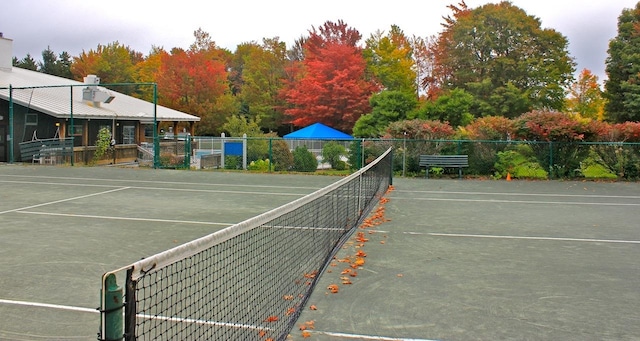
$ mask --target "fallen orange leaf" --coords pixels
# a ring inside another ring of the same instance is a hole
[[[265,322],[274,322],[279,320],[280,319],[276,316],[269,316],[266,320],[265,318]]]
[[[338,293],[339,289],[338,285],[334,284],[332,284],[327,287],[327,289],[332,293]]]
[[[310,308],[310,310],[317,310],[317,307],[315,305],[311,305]]]
[[[303,331],[302,334],[303,338],[306,338],[311,337],[311,333],[307,331]]]

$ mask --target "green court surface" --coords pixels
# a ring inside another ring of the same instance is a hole
[[[327,269],[299,320],[298,326],[307,323],[308,338],[295,326],[289,340],[631,340],[640,339],[640,198],[640,184],[599,182],[436,180],[394,178],[394,190],[388,193],[384,205],[386,222],[357,232]],[[0,340],[96,340],[99,323],[99,292],[102,274],[254,216],[294,200],[338,180],[327,176],[263,174],[136,169],[0,165]],[[366,262],[357,268],[355,278],[342,273],[350,264],[342,261],[362,251]],[[340,290],[334,294],[325,288],[336,283]],[[342,284],[346,275],[352,284]]]

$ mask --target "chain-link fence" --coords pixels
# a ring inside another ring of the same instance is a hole
[[[174,163],[184,167],[190,164],[190,169],[245,169],[257,171],[311,171],[325,168],[358,169],[376,157],[389,146],[394,146],[394,171],[401,176],[425,176],[425,168],[419,166],[420,155],[468,155],[469,167],[462,170],[466,177],[485,177],[504,178],[508,174],[514,178],[541,179],[571,179],[580,178],[636,180],[640,178],[640,143],[586,142],[554,142],[503,140],[499,141],[459,140],[368,139],[335,140],[267,138],[209,137],[190,137],[190,141],[171,141],[174,148],[162,148],[162,166],[171,167]],[[458,169],[442,169],[435,167],[430,170],[430,177],[457,177]],[[328,160],[326,156],[328,145],[335,152],[339,153],[339,162]]]

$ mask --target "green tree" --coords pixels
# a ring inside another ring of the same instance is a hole
[[[259,121],[252,119],[246,119],[238,115],[233,115],[227,118],[227,122],[222,126],[222,130],[228,133],[230,137],[240,137],[245,134],[249,137],[257,137],[264,136],[260,128]]]
[[[412,44],[401,29],[397,25],[392,25],[389,32],[386,36],[380,31],[375,32],[366,41],[366,46],[362,53],[367,63],[368,69],[381,84],[384,89],[394,91],[399,91],[416,95],[416,80],[415,63],[412,57],[413,53]]]
[[[618,19],[618,35],[609,42],[608,55],[606,62],[606,72],[609,78],[605,84],[605,97],[607,101],[605,109],[607,119],[613,122],[640,121],[640,2],[632,9],[624,9]]]
[[[389,123],[401,120],[407,119],[412,111],[416,109],[418,102],[414,94],[408,92],[398,91],[389,91],[385,90],[371,96],[370,101],[372,112],[361,116],[356,122],[353,129],[353,135],[360,137],[379,137],[383,135]]]
[[[566,89],[573,77],[575,64],[568,52],[568,39],[553,29],[541,29],[541,21],[506,1],[496,4],[487,4],[475,9],[468,9],[463,1],[459,6],[449,6],[453,11],[453,17],[445,17],[444,30],[432,48],[435,64],[432,75],[426,78],[438,83],[445,90],[460,88],[467,91],[480,101],[488,104],[477,108],[488,109],[497,101],[506,107],[500,110],[501,114],[507,113],[514,117],[533,108],[563,110]],[[473,113],[477,116],[496,115],[495,111],[487,112],[480,110]],[[524,94],[528,97],[529,102],[526,108],[522,106],[521,98]]]
[[[322,156],[323,162],[329,163],[333,169],[340,170],[346,169],[346,165],[341,158],[347,154],[346,148],[341,144],[335,141],[331,141],[324,144],[322,150]]]
[[[234,55],[230,77],[232,84],[232,90],[241,103],[241,114],[247,117],[257,119],[263,127],[269,130],[275,130],[283,124],[285,120],[283,109],[284,103],[278,94],[283,85],[285,77],[286,53],[286,44],[277,38],[263,40],[263,44],[247,43],[239,45]]]
[[[19,60],[15,57],[13,58],[12,63],[13,66],[25,69],[34,71],[38,71],[38,64],[28,52],[27,55],[23,58]]]
[[[473,116],[470,111],[470,110],[474,102],[474,96],[462,89],[453,89],[453,90],[444,95],[439,96],[434,102],[425,102],[424,106],[419,110],[414,118],[433,120],[438,120],[442,122],[448,122],[452,127],[464,126],[468,124],[473,120]]]
[[[39,65],[39,71],[48,74],[70,79],[73,77],[71,72],[72,58],[67,52],[63,52],[58,56],[52,51],[50,47],[46,47],[48,48],[42,52],[42,61]]]
[[[318,166],[317,161],[315,157],[312,152],[307,149],[306,146],[297,146],[293,152],[294,170],[302,172],[312,172],[316,171]]]

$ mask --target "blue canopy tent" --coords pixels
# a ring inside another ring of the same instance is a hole
[[[315,123],[313,124],[301,129],[283,136],[283,138],[288,139],[297,139],[320,140],[351,140],[354,138],[352,136],[325,125],[321,123]]]

